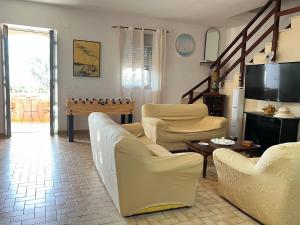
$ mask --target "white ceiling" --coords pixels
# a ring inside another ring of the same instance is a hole
[[[44,3],[67,6],[78,8],[103,11],[102,10],[122,13],[126,14],[137,15],[153,18],[170,20],[180,22],[218,26],[230,25],[239,23],[244,18],[248,20],[249,16],[253,16],[253,13],[246,13],[249,11],[259,7],[265,4],[267,0],[19,0],[22,1],[27,1]],[[237,15],[245,15],[245,17],[241,16],[235,17]]]

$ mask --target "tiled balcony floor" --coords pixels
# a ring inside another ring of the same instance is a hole
[[[47,131],[49,135],[50,131],[50,122],[16,122],[12,122],[12,128],[11,126],[12,132],[13,133],[28,133],[43,132],[47,133]]]
[[[92,160],[88,136],[79,137],[80,142],[71,143],[67,142],[66,138],[57,136],[53,138],[44,133],[29,133],[27,134],[14,134],[10,140],[0,139],[0,225],[26,225],[30,224],[69,225],[98,225],[102,224],[115,225],[131,224],[136,225],[169,225],[174,224],[179,225],[212,224],[222,225],[229,224],[257,224],[257,223],[217,195],[216,190],[216,173],[214,167],[210,167],[208,171],[208,179],[200,180],[197,192],[195,207],[167,211],[124,218],[119,215],[106,191],[104,186],[95,168]]]

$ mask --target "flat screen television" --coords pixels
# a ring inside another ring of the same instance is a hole
[[[261,100],[277,101],[284,102],[300,102],[300,62],[294,63],[267,64],[261,65],[246,65],[245,86],[245,98]]]

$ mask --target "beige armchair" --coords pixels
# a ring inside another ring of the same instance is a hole
[[[201,140],[225,136],[227,127],[227,118],[221,117],[209,116],[207,106],[203,104],[145,104],[142,108],[142,123],[144,130],[146,136],[154,142],[170,150],[176,148],[185,146],[184,141],[195,140]]]
[[[141,137],[142,131],[140,124],[126,125],[122,127],[114,122],[106,115],[102,113],[92,113],[89,117],[89,127],[93,159],[96,167],[105,185],[108,192],[120,214],[124,216],[181,207],[192,206],[194,202],[196,189],[200,175],[202,171],[203,157],[196,153],[188,153],[172,154],[164,148],[152,142],[145,144],[137,137]]]
[[[258,159],[247,158],[242,155],[227,149],[218,149],[214,151],[213,156],[218,176],[218,189],[220,194],[249,215],[255,218],[264,224],[271,225],[300,225],[300,212],[299,214],[300,203],[300,142],[276,145],[270,148]]]

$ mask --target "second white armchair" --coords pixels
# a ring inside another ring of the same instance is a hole
[[[218,189],[220,194],[242,210],[264,224],[273,225],[300,225],[300,215],[299,211],[300,205],[300,142],[295,143],[287,143],[274,146],[265,151],[261,158],[257,159],[251,159],[228,149],[218,149],[214,151],[213,156],[214,162],[217,170],[218,178]]]
[[[185,146],[184,141],[197,140],[201,140],[225,136],[227,127],[227,118],[221,117],[209,116],[207,106],[203,104],[145,104],[142,108],[142,122],[144,130],[146,136],[154,142],[170,150],[176,148]]]

